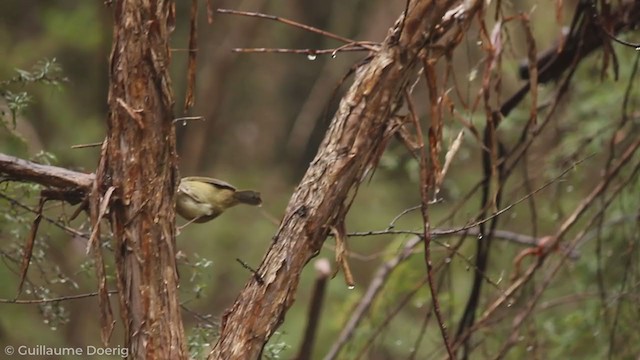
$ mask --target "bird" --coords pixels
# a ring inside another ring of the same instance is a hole
[[[176,201],[176,209],[177,213],[189,222],[181,227],[182,228],[193,222],[198,223],[204,223],[214,219],[223,213],[225,210],[238,204],[244,204],[256,206],[260,206],[262,202],[260,193],[252,190],[238,190],[227,182],[213,178],[205,177],[193,176],[191,177],[185,177],[181,179],[178,187]]]

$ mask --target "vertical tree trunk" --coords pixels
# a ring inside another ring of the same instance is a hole
[[[174,195],[178,177],[173,120],[173,97],[168,70],[170,55],[168,47],[169,35],[174,22],[175,4],[169,0],[116,0],[114,4],[114,28],[110,70],[108,134],[97,173],[98,189],[102,192],[111,187],[115,189],[111,198],[110,217],[115,244],[116,269],[120,303],[120,314],[125,328],[125,342],[133,359],[149,358],[185,359],[187,355],[177,292],[178,279],[175,260]]]

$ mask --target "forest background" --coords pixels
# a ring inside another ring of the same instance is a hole
[[[207,224],[188,226],[176,239],[183,259],[180,268],[185,325],[192,353],[203,351],[215,332],[217,319],[232,302],[252,274],[234,259],[253,266],[259,264],[291,195],[316,151],[344,88],[333,91],[350,68],[367,55],[361,52],[339,52],[335,57],[324,55],[231,52],[233,48],[265,47],[319,49],[339,47],[334,40],[271,21],[215,13],[212,25],[201,10],[198,33],[198,61],[195,105],[186,115],[181,111],[186,90],[189,2],[177,2],[176,28],[172,36],[172,72],[176,116],[204,116],[204,121],[177,122],[180,175],[212,176],[263,193],[263,208],[238,207]],[[18,117],[15,130],[0,132],[0,152],[90,173],[96,167],[100,147],[71,148],[75,145],[102,141],[106,130],[108,66],[112,27],[112,13],[99,1],[46,1],[0,1],[0,81],[14,77],[17,69],[39,69],[54,59],[64,80],[59,85],[33,84],[26,87],[32,99]],[[540,238],[551,233],[592,190],[607,160],[611,137],[622,143],[638,134],[637,89],[629,87],[635,76],[636,51],[615,44],[619,65],[617,80],[613,70],[604,70],[604,53],[596,52],[580,64],[566,96],[550,123],[527,152],[527,163],[506,186],[504,204],[511,204],[534,192],[533,200],[519,203],[503,215],[498,230]],[[545,293],[538,309],[519,337],[512,356],[534,352],[541,358],[628,356],[638,353],[639,336],[632,325],[640,316],[633,304],[638,301],[638,176],[629,169],[630,183],[576,250],[577,258],[567,263]],[[395,271],[344,354],[357,355],[382,323],[384,328],[366,354],[374,360],[412,355],[423,358],[443,341],[434,322],[423,334],[422,317],[431,297],[426,285],[414,290],[425,274],[422,256],[412,256]],[[405,1],[279,1],[214,1],[214,6],[274,14],[357,40],[381,41],[404,8]],[[99,345],[100,334],[95,297],[64,302],[35,305],[0,304],[0,344],[47,344],[53,346]],[[391,141],[371,179],[362,184],[346,222],[349,233],[388,229],[398,215],[420,203],[418,163],[399,141]],[[329,283],[315,350],[318,357],[324,356],[382,263],[392,257],[412,235],[388,233],[377,236],[350,236],[349,243],[355,288],[350,290],[340,274]],[[39,266],[32,269],[26,295],[50,297],[95,291],[95,281],[82,239],[72,237],[51,224],[43,223],[34,253]],[[478,212],[480,193],[472,193],[466,202],[461,202],[482,178],[481,145],[468,131],[429,214],[435,229],[462,227]],[[471,233],[456,255],[451,257],[443,244],[455,241],[443,236],[434,247],[434,260],[447,260],[446,282],[440,296],[447,323],[456,324],[464,308],[472,280],[476,240]],[[13,299],[19,280],[15,262],[33,220],[33,214],[0,199],[0,254],[1,299]],[[538,50],[552,48],[570,22],[575,1],[566,1],[558,16],[552,1],[519,1],[506,5],[510,13],[527,13]],[[295,304],[268,346],[265,356],[291,358],[296,352],[304,332],[315,273],[311,265],[303,273]],[[482,53],[480,37],[469,36],[451,60],[462,99],[473,100],[481,86]],[[509,25],[499,87],[504,99],[522,85],[518,68],[527,57],[526,34],[518,22]],[[485,290],[487,300],[501,293],[515,269],[514,260],[524,248],[514,242],[497,240],[493,245]],[[499,128],[505,142],[514,144],[530,115],[529,98]],[[480,338],[478,354],[493,354],[510,335],[510,322],[489,328]],[[395,229],[421,230],[420,211],[410,211],[393,223]],[[37,188],[26,185],[11,189],[11,195],[35,209]],[[444,146],[449,148],[465,125],[451,117],[443,129]],[[541,113],[552,100],[555,84],[546,84],[538,90]],[[68,216],[73,210],[56,205],[47,210],[51,218]],[[483,109],[462,115],[481,128]],[[328,240],[318,258],[334,259],[333,242]],[[632,117],[631,127],[616,127],[624,111]],[[87,232],[89,221],[81,216],[70,224]],[[425,89],[417,88],[415,98],[429,98]],[[397,314],[392,313],[408,294],[412,294]],[[425,117],[428,106],[418,106],[418,114]],[[116,327],[115,343],[121,338]],[[631,40],[637,32],[624,35]]]

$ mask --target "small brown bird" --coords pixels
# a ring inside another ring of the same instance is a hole
[[[260,193],[252,190],[245,190],[239,191],[233,186],[223,181],[217,179],[205,177],[186,177],[181,179],[177,192],[176,211],[183,217],[190,222],[202,223],[207,222],[215,218],[221,214],[227,209],[241,203],[244,204],[257,206],[262,204]]]

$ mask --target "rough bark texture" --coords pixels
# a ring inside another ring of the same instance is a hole
[[[94,180],[94,175],[82,173],[54,166],[44,165],[0,153],[0,173],[5,174],[10,178],[22,181],[28,181],[38,183],[50,187],[65,189],[76,189],[84,193],[88,193]]]
[[[251,280],[224,316],[218,341],[210,354],[210,359],[258,359],[265,343],[284,319],[287,309],[292,305],[302,269],[308,261],[318,253],[331,227],[343,220],[359,183],[376,164],[395,128],[390,116],[397,110],[408,81],[419,63],[418,54],[427,44],[436,42],[446,31],[442,23],[443,16],[455,1],[413,1],[404,23],[401,17],[390,31],[380,50],[363,66],[357,71],[353,85],[343,99],[317,154],[289,203],[283,220],[270,248],[257,272],[263,281]]]
[[[111,198],[110,217],[115,245],[116,266],[121,318],[125,328],[125,345],[130,348],[131,357],[137,359],[185,359],[187,354],[177,292],[178,279],[175,260],[174,195],[178,177],[173,118],[173,98],[168,70],[170,55],[168,47],[169,34],[174,20],[174,5],[173,1],[120,0],[114,2],[114,29],[110,73],[108,133],[96,177],[98,191],[103,194],[111,187],[115,189]],[[98,207],[92,204],[92,213]],[[93,204],[97,201],[94,191]]]

